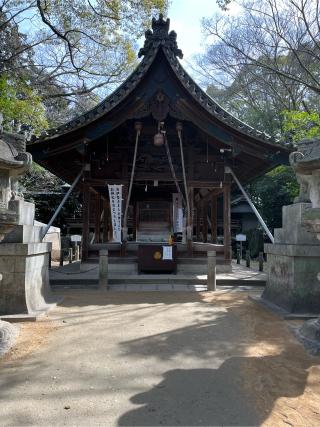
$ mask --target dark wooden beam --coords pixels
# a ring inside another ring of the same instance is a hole
[[[192,256],[192,242],[193,238],[194,218],[194,191],[193,187],[189,187],[189,193],[190,213],[190,223],[188,224],[190,231],[191,235],[191,239],[188,239],[188,235],[187,237],[188,256]]]
[[[217,237],[217,195],[212,195],[211,198],[211,241],[212,243],[216,243]]]
[[[84,182],[83,189],[83,220],[82,241],[82,260],[85,260],[84,261],[88,259],[89,237],[89,232],[90,210],[90,188],[88,184]]]
[[[218,195],[223,193],[223,187],[221,188],[219,187],[214,189],[204,196],[202,198],[199,193],[198,196],[198,200],[196,200],[196,204],[202,203],[200,202],[202,201],[207,201],[211,200],[212,196],[218,196]]]
[[[224,243],[224,247],[225,251],[224,256],[227,261],[231,260],[231,219],[230,196],[230,184],[225,184],[223,191],[223,223]]]
[[[99,193],[95,195],[95,243],[100,243],[100,234],[101,216],[101,198]]]
[[[103,219],[103,241],[104,243],[108,241],[109,239],[108,232],[109,234],[109,201],[106,199],[104,199],[103,202],[103,210],[104,214]]]
[[[202,215],[203,219],[202,232],[202,239],[204,243],[206,243],[208,239],[208,203],[205,201],[203,201],[202,204]]]
[[[200,235],[201,219],[200,208],[198,205],[196,208],[196,240],[199,241],[200,241]]]

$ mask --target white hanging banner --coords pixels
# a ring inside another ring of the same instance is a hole
[[[116,242],[121,242],[121,229],[122,207],[122,185],[108,185],[110,204],[112,222],[113,234],[113,240]]]
[[[172,194],[173,206],[173,229],[174,233],[182,233],[183,231],[183,214],[182,201],[182,197],[180,193],[174,193]]]

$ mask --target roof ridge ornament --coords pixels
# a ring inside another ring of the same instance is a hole
[[[157,19],[153,17],[152,20],[152,32],[150,29],[145,32],[145,40],[143,48],[139,49],[138,57],[145,56],[152,51],[156,50],[160,45],[172,50],[173,54],[181,59],[184,57],[183,56],[182,50],[178,48],[177,41],[177,35],[175,31],[169,31],[170,23],[170,19],[168,18],[164,21],[163,14],[159,14],[159,18]]]

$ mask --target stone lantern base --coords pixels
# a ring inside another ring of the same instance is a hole
[[[49,282],[49,262],[51,247],[51,243],[45,243],[41,242],[41,226],[34,226],[34,204],[22,200],[10,201],[11,207],[17,214],[18,222],[5,236],[0,244],[0,317],[6,315],[29,314],[36,315],[48,310],[55,301],[50,289]]]
[[[49,255],[51,247],[51,243],[41,243],[6,243],[0,244],[0,269],[2,276],[0,283],[0,315],[16,314],[20,314],[24,313],[33,314],[48,310],[53,300],[50,289],[48,267],[49,269]]]
[[[283,228],[275,230],[275,244],[265,244],[265,251],[267,255],[268,273],[266,288],[263,293],[262,298],[271,302],[283,308],[291,313],[320,313],[320,242],[314,233],[307,232],[303,223],[305,214],[311,208],[311,204],[307,203],[299,203],[283,207]]]

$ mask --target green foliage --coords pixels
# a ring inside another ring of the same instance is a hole
[[[282,221],[282,206],[291,204],[299,192],[299,187],[292,168],[285,166],[280,166],[258,179],[255,183],[248,185],[248,190],[252,198],[255,205],[270,228],[277,228],[281,227]]]
[[[40,166],[39,164],[33,163],[31,169],[19,180],[20,190],[23,193],[25,200],[35,203],[36,213],[36,219],[41,222],[46,223],[50,220],[53,214],[59,205],[66,191],[63,186],[63,181]],[[81,208],[78,195],[74,192],[70,196],[57,218],[54,225],[60,227],[63,232],[66,224],[66,218],[70,218],[79,215]]]
[[[284,121],[284,131],[290,134],[294,142],[299,141],[304,138],[312,138],[316,137],[320,138],[320,114],[315,111],[311,112],[299,111],[283,111]]]
[[[0,77],[0,110],[4,117],[4,126],[10,130],[10,122],[19,122],[27,125],[31,125],[35,133],[40,133],[40,131],[48,126],[44,107],[40,98],[27,81],[10,79],[5,74]]]
[[[92,101],[96,104],[124,80],[136,64],[137,41],[150,25],[151,17],[167,10],[169,0],[45,0],[31,2],[23,0],[0,0],[0,75],[5,74],[11,78],[4,79],[10,90],[6,87],[5,94],[9,95],[10,103],[5,96],[0,107],[5,108],[6,124],[16,119],[27,124],[34,116],[33,127],[38,131],[45,127],[42,104],[45,108],[50,128],[66,122],[75,116],[83,113],[83,107]],[[19,100],[19,104],[15,103],[15,99]]]
[[[248,243],[248,248],[250,252],[250,257],[253,258],[257,258],[259,254],[259,252],[263,252],[264,248],[264,239],[262,230],[258,229],[251,229],[247,231],[246,230],[246,234]]]

